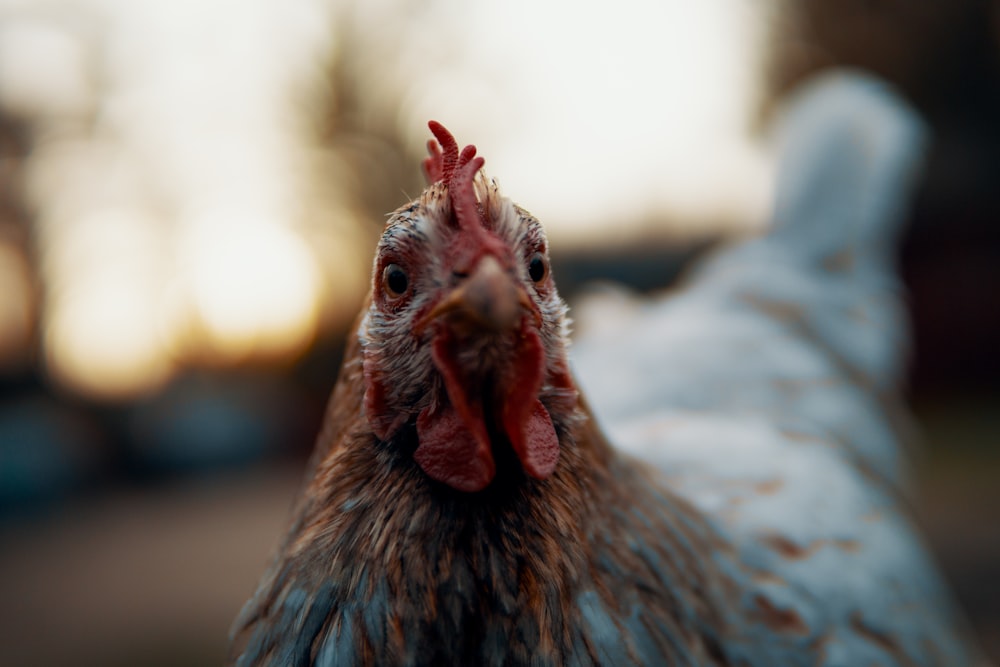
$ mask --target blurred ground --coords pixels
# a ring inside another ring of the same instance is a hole
[[[299,477],[299,467],[289,464],[226,474],[208,479],[179,481],[138,489],[119,488],[81,501],[39,521],[23,521],[6,526],[0,541],[0,587],[5,592],[0,603],[0,656],[5,665],[163,665],[219,665],[223,659],[227,628],[265,566],[269,550],[276,542]]]

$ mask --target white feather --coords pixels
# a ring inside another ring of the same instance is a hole
[[[914,112],[886,86],[861,73],[835,72],[811,81],[793,96],[778,119],[779,175],[772,222],[761,237],[724,250],[702,264],[675,293],[649,299],[608,291],[576,311],[579,335],[572,350],[578,380],[615,446],[659,468],[669,486],[699,507],[730,535],[744,564],[780,575],[780,584],[764,580],[751,584],[782,608],[794,609],[809,627],[828,627],[833,638],[826,661],[834,665],[837,654],[862,659],[868,641],[858,635],[856,622],[906,643],[948,626],[952,611],[948,597],[899,504],[908,473],[900,445],[898,389],[909,339],[893,261],[894,245],[920,165],[927,131]],[[955,653],[947,664],[960,664],[959,648],[944,641]]]

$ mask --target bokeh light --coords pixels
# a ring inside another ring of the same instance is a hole
[[[310,88],[322,86],[322,63],[329,48],[330,6],[325,2],[299,3],[295,8],[265,1],[252,3],[56,2],[50,8],[12,7],[2,24],[0,75],[3,110],[32,122],[34,143],[25,167],[26,198],[35,220],[43,290],[42,329],[45,366],[56,383],[92,398],[116,401],[155,391],[185,365],[281,362],[298,356],[314,339],[321,324],[336,325],[345,315],[336,307],[332,323],[323,303],[356,302],[358,297],[328,299],[326,284],[358,285],[352,280],[336,281],[341,267],[324,261],[301,228],[322,223],[324,206],[338,197],[310,201],[306,193],[311,187]],[[349,229],[360,224],[350,206],[338,207],[349,215],[330,226]],[[13,314],[6,321],[6,338],[25,335]],[[22,313],[19,287],[3,308]],[[5,259],[3,269],[13,273],[17,266]],[[348,233],[339,242],[350,245],[356,238]]]
[[[51,12],[14,9],[5,25],[0,72],[6,110],[34,120],[36,143],[27,165],[29,201],[36,216],[42,265],[45,358],[55,380],[93,397],[118,398],[154,390],[186,364],[293,360],[323,331],[342,330],[366,289],[371,220],[406,201],[404,192],[376,213],[359,208],[357,172],[337,154],[351,139],[318,144],[314,121],[328,108],[337,138],[345,120],[363,133],[381,118],[415,156],[422,152],[428,118],[443,120],[462,141],[475,141],[508,194],[537,214],[561,247],[654,234],[707,236],[722,229],[744,228],[763,217],[770,164],[749,130],[760,92],[757,71],[767,13],[740,0],[695,3],[632,0],[610,7],[530,4],[432,3],[417,13],[405,3],[305,2],[293,9],[275,0],[212,3],[97,2],[55,3]],[[353,85],[345,89],[330,78],[333,72]],[[361,35],[380,35],[382,49]]]
[[[151,297],[151,292],[129,272],[111,269],[87,276],[50,301],[50,314],[46,326],[45,350],[50,372],[71,389],[102,398],[127,397],[157,389],[168,377],[173,365],[164,352],[157,326],[158,302]]]
[[[192,225],[192,236],[182,241],[181,261],[183,266],[190,262],[190,290],[198,315],[214,351],[219,355],[241,358],[252,352],[264,355],[280,355],[298,352],[313,339],[317,325],[321,276],[312,252],[300,237],[279,225],[247,219],[236,219]]]

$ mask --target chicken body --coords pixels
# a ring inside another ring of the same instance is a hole
[[[904,332],[889,260],[894,231],[919,155],[922,128],[908,111],[871,81],[843,75],[804,91],[783,120],[787,139],[774,226],[764,237],[722,254],[703,266],[679,296],[647,303],[620,299],[595,307],[600,324],[586,331],[575,355],[583,386],[598,404],[596,419],[568,369],[565,310],[548,269],[546,240],[536,219],[506,199],[479,172],[482,163],[470,146],[461,153],[439,125],[427,169],[432,186],[390,218],[374,262],[372,294],[347,353],[289,533],[255,595],[235,623],[235,664],[580,665],[966,665],[972,660],[960,636],[947,593],[900,508],[906,478],[891,416]]]

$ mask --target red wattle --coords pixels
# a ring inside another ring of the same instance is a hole
[[[464,492],[477,492],[488,486],[495,474],[495,465],[488,439],[484,431],[478,438],[471,432],[462,418],[450,405],[432,413],[428,407],[418,415],[416,425],[419,443],[413,458],[429,477]]]
[[[508,436],[514,449],[518,456],[526,473],[538,479],[543,479],[550,475],[555,469],[560,453],[558,438],[548,412],[541,402],[536,399],[531,414],[519,429],[514,425],[507,426]]]
[[[462,491],[473,492],[485,488],[495,476],[495,466],[481,402],[470,402],[457,362],[451,354],[453,342],[451,332],[444,327],[436,333],[432,346],[432,358],[443,379],[448,400],[442,402],[434,409],[426,408],[417,416],[417,430],[419,445],[414,455],[415,460],[429,476]]]
[[[432,358],[442,378],[447,397],[435,406],[426,408],[418,415],[416,426],[419,444],[413,458],[429,476],[458,490],[470,492],[483,490],[497,473],[483,410],[491,407],[482,404],[485,397],[469,386],[454,352],[455,341],[451,330],[443,326],[435,334],[432,345]],[[538,398],[545,372],[543,347],[538,333],[525,322],[517,334],[517,347],[509,365],[497,380],[493,406],[499,410],[499,426],[503,429],[526,474],[542,480],[554,471],[559,458],[559,441],[549,413]]]
[[[544,374],[544,350],[537,332],[523,324],[516,352],[503,398],[502,416],[503,426],[514,449],[526,472],[535,478],[543,479],[554,471],[559,455],[558,438],[548,412],[537,397],[541,388]]]

